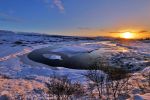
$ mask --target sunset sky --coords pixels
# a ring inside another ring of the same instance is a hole
[[[142,37],[149,37],[150,35],[150,0],[0,0],[0,29],[3,30],[8,30],[28,32],[39,32],[51,34],[71,35],[90,36],[119,36],[120,33],[128,31],[135,33],[135,37],[137,38]]]

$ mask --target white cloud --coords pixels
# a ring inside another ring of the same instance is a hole
[[[53,0],[53,3],[58,7],[61,12],[65,12],[63,11],[65,10],[61,0]]]
[[[52,5],[56,6],[61,12],[64,12],[65,9],[61,0],[43,0],[41,1],[45,1],[43,2],[47,4],[51,6],[49,7],[54,7]]]

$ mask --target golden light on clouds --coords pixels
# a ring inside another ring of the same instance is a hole
[[[135,38],[134,33],[130,32],[124,32],[123,33],[122,32],[120,36],[121,38],[130,39],[134,39]]]
[[[74,35],[83,36],[95,37],[96,36],[105,36],[117,38],[132,39],[139,39],[150,38],[150,33],[149,29],[143,28],[142,27],[140,28],[141,27],[133,28],[135,27],[131,28],[126,28],[122,27],[124,28],[120,28],[116,27],[118,28],[106,28],[102,29],[98,28],[77,28],[79,29],[74,31]],[[68,32],[69,33],[72,31]]]

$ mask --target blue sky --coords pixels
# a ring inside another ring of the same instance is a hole
[[[150,20],[150,0],[0,0],[0,29],[19,31],[30,32],[39,32],[51,34],[74,35],[90,36],[105,35],[110,35],[123,31],[130,31],[143,32],[140,34],[149,34]]]

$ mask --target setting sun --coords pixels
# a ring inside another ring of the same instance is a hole
[[[134,38],[134,34],[131,32],[125,32],[121,34],[121,38],[130,39]]]

